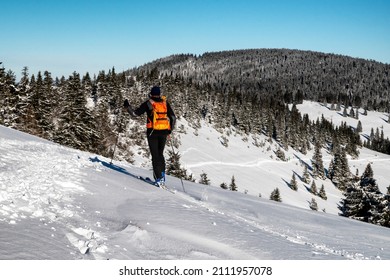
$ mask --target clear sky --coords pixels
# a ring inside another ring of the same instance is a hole
[[[390,63],[390,0],[384,0],[208,0],[39,0],[0,0],[0,58],[6,70],[11,69],[19,78],[23,66],[28,66],[30,74],[36,74],[39,70],[51,72],[53,77],[63,75],[67,77],[74,71],[84,74],[88,71],[91,75],[96,74],[101,70],[107,71],[113,67],[119,72],[173,54],[185,53],[200,54],[210,51],[256,48],[286,48],[316,51],[346,55]]]

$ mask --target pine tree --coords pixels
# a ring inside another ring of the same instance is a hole
[[[279,189],[277,188],[275,189],[271,192],[270,199],[271,200],[279,202],[283,202],[282,201]]]
[[[368,164],[361,178],[360,183],[361,188],[364,193],[363,208],[365,210],[363,214],[365,214],[361,218],[363,221],[375,224],[378,224],[382,214],[383,208],[382,210],[383,195],[380,191],[375,179],[372,177],[374,176],[371,164]]]
[[[378,219],[378,224],[382,225],[380,226],[389,227],[390,229],[390,194],[388,193],[384,196],[382,201],[381,204],[382,211],[381,212],[381,216],[379,220]],[[387,191],[389,192],[389,190]]]
[[[348,113],[347,115],[347,110],[346,106],[344,106],[343,113],[343,117],[347,117]]]
[[[17,86],[18,97],[18,102],[16,105],[16,110],[18,114],[17,120],[16,129],[26,132],[30,132],[28,128],[30,124],[29,118],[31,113],[31,108],[29,98],[29,93],[30,83],[29,78],[28,67],[24,66],[26,67],[23,67],[21,80]]]
[[[45,71],[43,80],[41,81],[42,78],[38,76],[38,80],[40,85],[39,91],[37,94],[39,95],[38,104],[39,104],[36,110],[37,114],[38,126],[40,127],[41,135],[42,136],[47,139],[52,140],[54,132],[54,123],[53,119],[55,115],[55,112],[53,112],[55,102],[53,102],[54,95],[53,92],[53,80],[50,73],[47,71]]]
[[[342,200],[340,210],[342,211],[342,215],[358,220],[375,224],[385,223],[386,217],[386,203],[383,195],[380,191],[375,179],[373,177],[373,172],[370,164],[369,163],[360,179],[360,182],[350,183],[344,194],[345,198]]]
[[[323,163],[321,150],[321,146],[319,141],[316,141],[315,144],[315,149],[312,160],[313,168],[313,177],[316,178],[318,177],[322,179],[325,179]]]
[[[353,107],[351,107],[349,115],[351,118],[355,118],[355,113]]]
[[[373,170],[370,163],[368,163],[368,164],[365,169],[365,170],[362,175],[361,177],[362,179],[367,178],[373,178],[374,174],[373,175]]]
[[[310,188],[310,193],[315,194],[313,195],[317,195],[318,191],[317,192],[317,187],[314,179],[313,181]]]
[[[222,183],[221,183],[220,187],[225,190],[229,189],[228,188],[227,184],[224,182]]]
[[[238,189],[235,182],[235,179],[234,174],[231,179],[231,184],[230,182],[229,189],[232,191],[238,191]]]
[[[318,194],[318,196],[322,198],[323,200],[327,200],[327,197],[323,183]]]
[[[167,175],[171,175],[178,178],[185,179],[187,178],[187,173],[186,169],[182,168],[180,162],[181,155],[177,152],[175,154],[173,151],[169,150],[168,149],[168,153],[169,157],[167,161],[166,171]],[[207,179],[207,174],[206,177]]]
[[[291,189],[296,191],[298,190],[298,186],[297,181],[295,175],[295,173],[293,173],[292,178],[290,182],[290,185]]]
[[[328,176],[337,187],[341,190],[345,190],[346,187],[351,179],[351,178],[348,161],[346,154],[345,149],[343,149],[339,146],[338,146],[334,148],[334,156],[330,164],[328,172]]]
[[[357,126],[356,130],[357,130],[358,133],[361,133],[363,131],[362,126],[362,124],[360,120],[359,119]]]
[[[282,151],[280,147],[279,146],[276,152],[275,152],[277,157],[281,160],[284,161],[286,161],[285,153]]]
[[[61,106],[61,110],[56,113],[60,116],[58,122],[58,128],[54,137],[55,141],[61,144],[69,146],[77,149],[90,151],[93,152],[97,152],[97,147],[100,141],[96,124],[96,122],[93,118],[92,112],[86,106],[87,102],[85,95],[81,87],[80,75],[75,71],[66,83],[64,94],[66,98]]]
[[[210,185],[210,181],[207,177],[207,174],[204,172],[203,171],[200,175],[201,178],[199,182],[200,184],[209,185]]]
[[[9,70],[6,74],[5,68],[2,67],[0,62],[0,123],[10,127],[16,127],[17,123],[17,118],[16,105],[18,101],[18,94],[16,93],[15,80],[15,76],[13,72]]]
[[[318,205],[315,199],[313,198],[312,198],[310,203],[309,205],[310,209],[314,211],[318,211]]]
[[[306,164],[304,164],[304,169],[302,179],[304,180],[302,181],[308,184],[310,183],[310,175],[308,171],[308,168]]]
[[[363,201],[364,195],[362,190],[360,187],[358,182],[354,183],[350,183],[346,188],[344,192],[344,198],[341,200],[339,209],[341,210],[341,215],[347,217],[349,217],[355,219],[359,219],[364,216],[364,213],[366,209],[363,209],[363,206],[361,202]]]

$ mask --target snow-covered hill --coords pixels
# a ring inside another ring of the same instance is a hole
[[[241,135],[233,129],[219,132],[206,122],[202,122],[200,127],[193,127],[185,120],[179,119],[177,127],[184,127],[174,134],[174,138],[179,140],[180,144],[178,150],[181,156],[181,165],[199,181],[201,173],[205,173],[213,186],[217,188],[223,183],[230,184],[232,176],[234,176],[239,192],[256,197],[260,196],[267,199],[275,188],[279,188],[283,203],[307,209],[312,198],[316,200],[319,210],[338,215],[340,211],[338,207],[342,194],[329,179],[325,180],[315,179],[318,190],[323,184],[327,197],[326,201],[308,192],[311,185],[305,183],[298,178],[303,176],[304,165],[311,165],[314,148],[305,155],[292,149],[285,151],[287,162],[278,160],[274,152],[280,147],[276,142],[269,143],[265,135]],[[368,163],[371,163],[375,177],[382,192],[386,194],[387,188],[390,184],[390,178],[388,174],[390,163],[390,156],[364,148],[360,152],[359,158],[355,159],[348,157],[351,172],[355,174],[357,169],[361,176]],[[314,121],[322,116],[332,121],[336,126],[344,122],[356,128],[358,120],[348,117],[344,117],[337,111],[329,110],[330,105],[326,106],[316,102],[305,101],[296,107],[303,114],[308,114],[310,119]],[[370,135],[371,127],[383,129],[385,137],[390,137],[390,125],[387,121],[388,114],[376,112],[368,112],[366,117],[361,109],[360,119],[363,129],[362,135]],[[138,156],[135,165],[142,167],[150,167],[150,160]],[[328,168],[333,156],[324,149],[323,154],[324,167]],[[288,186],[294,173],[298,181],[298,191],[294,191]]]
[[[216,158],[218,148],[206,145],[214,136],[212,131],[208,137],[201,137],[195,142],[186,141],[184,137],[193,137],[191,132],[181,136],[183,157],[188,168],[192,170],[203,169],[214,176],[213,181],[219,183],[217,175],[220,167],[231,169],[242,189],[246,186],[248,194],[227,191],[217,187],[184,182],[184,189],[179,179],[168,177],[168,186],[176,191],[175,195],[136,179],[138,175],[149,176],[151,171],[121,162],[110,163],[110,159],[68,148],[7,128],[0,126],[0,259],[201,259],[205,260],[224,259],[317,259],[335,260],[350,259],[390,259],[390,230],[386,228],[344,218],[334,214],[313,211],[288,204],[299,204],[308,196],[303,189],[298,190],[299,199],[282,190],[283,203],[270,201],[266,195],[267,188],[279,186],[282,179],[288,180],[291,166],[300,168],[297,158],[292,153],[290,162],[284,163],[260,157],[249,143],[245,160],[224,153],[224,157]],[[362,161],[378,159],[372,167],[378,166],[389,158],[367,152],[367,157]],[[229,146],[233,152],[239,142],[232,137]],[[262,198],[249,194],[255,191],[264,193]],[[376,176],[381,175],[386,181],[386,174],[374,169]],[[247,179],[242,172],[250,168]],[[328,195],[332,193],[331,186],[327,186]]]

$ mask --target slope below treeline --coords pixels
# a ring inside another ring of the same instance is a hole
[[[293,149],[283,150],[287,161],[282,161],[277,158],[276,151],[281,147],[275,140],[270,141],[264,134],[244,134],[233,128],[218,131],[205,121],[196,127],[182,118],[180,118],[173,139],[179,143],[177,150],[181,156],[180,163],[198,182],[202,173],[206,174],[212,186],[218,188],[222,182],[230,185],[233,175],[239,192],[246,193],[251,196],[268,199],[272,191],[276,188],[280,190],[282,202],[294,206],[310,209],[310,201],[314,198],[317,202],[318,210],[337,215],[341,212],[338,207],[343,195],[329,179],[310,178],[310,182],[315,181],[318,190],[323,184],[327,197],[326,201],[309,192],[311,183],[305,183],[299,179],[303,176],[304,166],[312,166],[313,148],[304,154]],[[366,148],[361,148],[359,158],[348,158],[351,173],[361,175],[370,162],[379,187],[384,194],[390,184],[388,169],[390,163],[390,156],[376,152]],[[326,106],[317,102],[305,101],[296,107],[302,114],[307,114],[312,121],[323,116],[338,126],[343,122],[355,128],[358,122],[355,118],[345,117],[338,111],[329,110],[330,105]],[[365,117],[361,108],[361,114],[359,118],[363,126],[362,141],[370,134],[371,128],[379,127],[384,133],[385,137],[390,136],[390,125],[386,120],[389,116],[385,113],[369,111]],[[150,159],[138,156],[138,150],[134,149],[136,166],[150,168]],[[326,170],[334,156],[323,148],[322,155]],[[294,173],[298,182],[298,191],[292,190],[289,185]],[[167,153],[171,148],[167,147]]]
[[[179,179],[168,177],[168,185],[177,191],[175,194],[156,188],[137,179],[137,175],[149,176],[151,171],[121,162],[111,163],[107,158],[71,149],[7,128],[0,126],[0,259],[7,259],[390,259],[390,245],[389,229],[364,223],[325,213],[311,211],[253,196],[189,182],[185,182],[184,190]]]

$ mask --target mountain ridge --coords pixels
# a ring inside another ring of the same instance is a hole
[[[201,55],[185,54],[173,55],[158,59],[126,72],[128,74],[138,74],[144,72],[158,71],[160,77],[168,76],[183,79],[187,82],[194,83],[200,86],[209,87],[224,93],[236,91],[243,94],[262,95],[269,95],[282,97],[287,104],[293,101],[299,102],[303,99],[332,103],[338,102],[347,105],[357,106],[373,110],[389,111],[390,64],[359,58],[354,58],[349,56],[311,51],[284,49],[249,49],[240,50],[213,52],[207,52]]]

